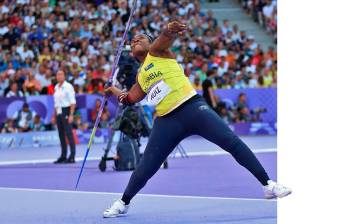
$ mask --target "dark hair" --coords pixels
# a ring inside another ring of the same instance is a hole
[[[238,96],[238,98],[242,98],[240,97],[245,96],[247,95],[244,93],[240,93]]]
[[[213,69],[209,69],[211,70],[208,70],[207,75],[207,77],[211,77],[210,76],[214,75],[215,71]]]

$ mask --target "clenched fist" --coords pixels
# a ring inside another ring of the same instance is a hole
[[[172,21],[174,22],[169,22],[167,26],[167,29],[172,33],[178,33],[179,35],[183,35],[184,33],[188,28],[186,24],[182,23],[179,21]]]

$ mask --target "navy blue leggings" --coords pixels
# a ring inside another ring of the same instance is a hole
[[[224,122],[207,104],[201,96],[197,95],[187,101],[178,108],[167,115],[156,118],[150,137],[142,158],[140,162],[130,179],[122,199],[127,205],[133,197],[144,187],[146,183],[158,170],[164,161],[178,144],[185,138],[192,135],[199,135],[208,140],[216,144],[229,153],[235,158],[238,163],[247,169],[259,180],[262,185],[266,185],[269,178],[265,170],[246,144],[243,143]]]

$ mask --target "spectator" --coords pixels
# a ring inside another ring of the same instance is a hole
[[[27,132],[31,130],[33,119],[36,114],[36,113],[30,110],[29,105],[28,103],[24,103],[22,109],[16,112],[15,113],[13,117],[15,121],[15,124],[19,131],[20,132]]]
[[[196,73],[196,74],[199,78],[200,82],[201,83],[206,80],[207,76],[208,68],[208,66],[205,62],[201,67]]]
[[[18,89],[18,84],[16,82],[12,82],[10,85],[10,89],[8,93],[7,92],[6,97],[15,97],[13,96],[19,97],[23,97],[24,95],[22,91]]]
[[[227,61],[223,60],[222,59],[218,66],[217,72],[219,77],[222,77],[224,73],[226,73],[228,71],[229,63]]]
[[[2,21],[0,21],[0,36],[2,36],[6,34],[9,30],[9,29],[4,20]]]
[[[274,6],[271,1],[272,0],[266,0],[266,3],[264,7],[263,6],[263,11],[264,23],[267,24],[268,24],[272,17],[273,12],[274,8]]]
[[[74,114],[73,128],[76,129],[80,129],[78,130],[84,131],[88,129],[88,123],[83,123],[82,121],[81,114],[79,110],[76,110]]]
[[[247,84],[246,86],[246,81],[244,79],[244,75],[240,73],[242,72],[238,71],[236,74],[236,78],[234,88],[237,89],[242,89],[246,88]]]
[[[237,119],[236,120],[237,123],[243,123],[250,122],[251,120],[249,109],[246,107],[241,107],[237,109],[238,115]]]
[[[20,37],[19,29],[15,26],[13,26],[15,25],[11,23],[9,24],[8,25],[8,30],[9,28],[8,32],[3,35],[3,38],[8,40],[9,46],[10,47],[14,46],[16,43],[17,39],[21,38]]]
[[[42,54],[40,54],[39,58],[39,62],[40,64],[43,63],[44,60],[50,61],[52,59],[51,57],[51,53],[49,47],[45,47],[43,50]]]
[[[59,20],[56,24],[57,29],[58,29],[62,32],[64,32],[68,27],[68,23],[66,20],[65,22],[64,15],[60,15],[59,18]]]
[[[34,25],[35,21],[35,17],[33,11],[30,10],[28,14],[28,16],[27,14],[24,18],[24,22],[27,26],[32,27],[30,26]]]
[[[228,35],[226,34],[232,30],[229,28],[229,22],[226,18],[223,22],[223,27],[222,25],[221,30],[223,35]]]
[[[250,72],[249,75],[250,78],[248,83],[248,87],[251,88],[255,88],[259,87],[258,80],[258,75],[256,74],[254,74]]]
[[[40,114],[39,116],[38,114],[34,116],[34,119],[30,126],[30,129],[33,131],[45,131],[45,126],[41,119]]]
[[[241,42],[241,38],[238,26],[239,25],[235,24],[233,26],[232,35],[232,39],[234,43],[236,43]]]
[[[16,72],[15,68],[13,67],[13,63],[10,61],[6,61],[2,63],[4,63],[4,69],[3,69],[9,77],[13,76]],[[6,57],[5,60],[7,59]]]
[[[200,78],[198,77],[197,76],[194,80],[193,86],[195,90],[200,91],[202,90],[202,87],[200,82]]]
[[[28,77],[24,82],[23,87],[24,93],[26,96],[35,95],[39,95],[39,92],[40,94],[42,88],[40,83],[34,76],[31,72],[29,72]]]
[[[30,59],[34,59],[35,56],[34,55],[33,51],[29,49],[28,48],[27,44],[24,44],[23,48],[21,49],[17,49],[17,53],[19,53],[21,60],[24,61],[28,58]]]
[[[110,113],[106,105],[103,109],[103,110],[100,123],[99,122],[99,126],[100,128],[104,128],[108,127],[109,117],[110,119]],[[90,116],[90,118],[92,122],[92,124],[94,124],[96,120],[101,104],[101,100],[99,99],[98,98],[95,102],[95,108],[91,111]]]
[[[273,81],[273,77],[272,73],[269,69],[265,68],[263,71],[263,86],[266,87],[270,87],[272,85]]]
[[[85,38],[89,39],[92,38],[92,32],[90,30],[87,22],[86,21],[80,31],[80,39],[84,39]]]
[[[49,86],[51,85],[52,79],[52,70],[50,69],[46,69],[43,67],[42,71],[45,71],[44,74],[42,74],[38,73],[35,77],[37,81],[38,80],[41,85],[42,88],[41,93],[44,94],[50,94],[48,90]]]
[[[8,76],[6,72],[5,71],[2,75],[0,72],[0,97],[4,96],[5,92],[5,91],[9,85],[9,81]]]
[[[240,93],[238,97],[237,106],[235,106],[239,109],[240,108],[248,107],[247,104],[247,97],[245,93]]]
[[[231,82],[232,76],[227,72],[225,73],[224,74],[221,80],[222,84],[222,88],[231,88]]]
[[[233,111],[228,110],[228,109],[225,103],[219,103],[217,107],[217,111],[218,115],[222,118],[225,123],[228,124],[232,123],[234,120],[234,116],[232,112]]]
[[[1,133],[17,133],[18,131],[14,124],[14,120],[10,118],[8,118],[5,123],[3,128],[2,129]]]

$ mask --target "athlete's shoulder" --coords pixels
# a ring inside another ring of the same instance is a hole
[[[152,57],[159,60],[164,59],[176,59],[176,54],[169,49],[165,49],[165,50],[157,52],[156,50],[150,50],[148,54],[148,56]]]

